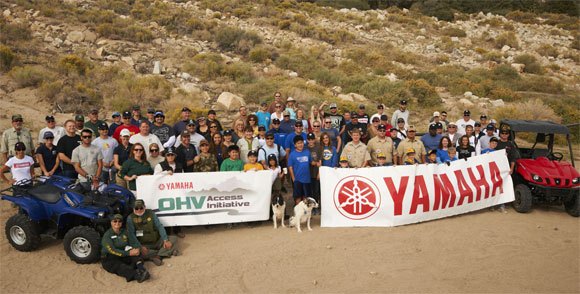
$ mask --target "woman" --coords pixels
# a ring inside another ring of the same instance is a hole
[[[304,130],[308,130],[308,132],[311,132],[312,130],[311,124],[309,124],[309,122],[307,118],[303,109],[299,108],[296,111],[296,121],[302,121],[304,129]]]
[[[458,157],[460,159],[466,159],[475,156],[475,149],[470,143],[470,139],[468,135],[462,135],[464,136],[460,137],[459,142],[457,149]]]
[[[216,134],[220,134],[219,127],[216,122],[210,122],[209,125],[209,130],[210,130],[208,135],[205,139],[211,142],[214,135]]]
[[[221,166],[221,164],[224,158],[223,155],[223,149],[221,148],[223,139],[222,135],[218,132],[218,133],[213,134],[210,143],[210,153],[211,153],[215,156],[218,163],[218,166]]]
[[[25,144],[21,142],[17,142],[15,145],[15,155],[9,159],[0,170],[0,179],[7,183],[11,185],[31,185],[31,182],[34,177],[34,160],[29,156],[25,154],[26,148]],[[4,174],[4,173],[10,170],[12,177],[9,181]]]
[[[148,159],[149,162],[152,169],[154,169],[160,162],[164,160],[163,156],[160,155],[160,150],[159,146],[155,143],[153,143],[149,145],[149,152],[150,156]]]
[[[235,120],[233,124],[232,141],[232,142],[236,143],[239,139],[244,137],[245,120],[244,122],[244,120],[239,118],[240,119]]]
[[[322,132],[321,131],[321,123],[317,121],[315,121],[312,125],[312,130],[311,132],[315,134],[316,139],[319,140],[321,139]]]
[[[117,180],[117,184],[127,189],[127,184],[123,178],[120,174],[121,169],[123,164],[129,157],[131,150],[132,145],[129,141],[130,136],[130,132],[127,128],[127,130],[122,130],[120,134],[120,144],[114,150],[113,160],[115,169],[118,171]]]
[[[199,117],[197,120],[197,133],[205,137],[209,135],[210,130],[205,117]]]
[[[324,103],[320,107],[316,107],[314,104],[311,108],[310,114],[309,123],[310,126],[314,125],[315,122],[318,122],[321,126],[322,124],[322,119],[320,115],[321,111],[319,110],[323,107]],[[309,130],[312,131],[314,130]]]
[[[123,222],[123,217],[119,214],[115,214],[110,222],[111,228],[106,231],[103,236],[101,241],[103,258],[102,261],[102,266],[106,271],[126,278],[127,283],[136,279],[140,283],[150,278],[150,275],[143,265],[143,260],[140,256],[140,245],[133,233],[129,234],[126,228],[122,228]]]
[[[60,174],[60,165],[59,167],[60,160],[57,153],[56,146],[53,144],[54,140],[54,134],[50,131],[46,131],[43,135],[44,143],[39,146],[36,150],[36,161],[38,162],[43,175],[49,177],[55,174],[57,175]]]
[[[149,175],[153,174],[153,170],[150,165],[147,159],[143,145],[139,143],[136,143],[131,147],[129,159],[123,163],[120,173],[121,177],[128,183],[128,189],[138,198],[136,187],[136,180],[139,176],[144,175]]]
[[[440,162],[446,162],[450,160],[449,156],[448,155],[448,148],[453,146],[449,137],[445,136],[440,139],[440,142],[437,151],[437,161]]]
[[[323,132],[321,135],[320,140],[322,148],[323,148],[322,153],[322,166],[333,167],[337,167],[338,159],[338,155],[336,147],[332,145],[332,140],[331,140],[329,135],[328,134]]]
[[[254,133],[253,135],[256,136],[258,135],[258,118],[255,114],[251,114],[247,116],[246,126],[252,127],[251,128],[253,129]]]
[[[380,118],[378,117],[373,117],[371,123],[368,128],[369,138],[373,138],[377,135],[378,131],[378,127],[380,123]]]
[[[165,160],[156,165],[154,171],[154,175],[172,175],[175,173],[183,173],[183,167],[180,162],[176,162],[176,156],[175,151],[173,147],[169,147],[169,148],[165,150]]]
[[[228,158],[228,148],[233,145],[236,145],[234,141],[233,140],[233,131],[231,130],[225,130],[223,136],[223,141],[221,145],[222,152],[223,157],[222,161]]]
[[[271,121],[272,121],[276,118],[281,121],[283,120],[283,105],[280,103],[276,103],[274,107],[274,110],[271,115]]]
[[[206,140],[200,140],[200,154],[194,157],[194,172],[214,172],[219,170],[218,162],[215,156],[209,152],[210,148],[210,143]]]

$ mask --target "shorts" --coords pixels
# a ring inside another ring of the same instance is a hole
[[[293,186],[293,197],[294,199],[303,197],[307,197],[311,195],[311,184],[309,183],[303,183],[298,181],[294,181]]]

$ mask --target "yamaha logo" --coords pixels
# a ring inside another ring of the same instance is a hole
[[[364,177],[358,176],[351,176],[343,179],[336,186],[333,198],[337,209],[342,215],[350,219],[359,220],[367,218],[371,216],[379,209],[381,199],[378,187],[370,180]]]

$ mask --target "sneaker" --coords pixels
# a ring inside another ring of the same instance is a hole
[[[159,256],[155,256],[150,259],[156,266],[160,266],[163,265],[163,262]]]
[[[137,274],[136,276],[138,283],[141,283],[149,279],[150,277],[150,275],[147,270],[137,270]]]

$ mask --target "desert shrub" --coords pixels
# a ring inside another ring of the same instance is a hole
[[[493,50],[495,51],[490,51],[482,55],[482,60],[485,61],[493,61],[499,63],[501,62],[503,58],[503,54],[501,52],[497,51]]]
[[[543,56],[546,56],[557,57],[559,53],[557,49],[554,47],[548,44],[543,44],[535,51],[539,54]]]
[[[248,55],[249,59],[253,62],[260,63],[265,61],[268,59],[275,59],[273,58],[272,57],[272,53],[273,49],[262,46],[257,46],[249,51]]]
[[[277,24],[278,28],[282,30],[289,30],[291,26],[292,22],[289,20],[281,20],[277,22]]]
[[[231,80],[242,84],[254,82],[255,76],[251,66],[245,63],[241,62],[235,62],[231,63],[225,65],[223,69],[223,76],[227,77]]]
[[[191,63],[186,63],[184,67],[185,71],[199,77],[203,80],[207,81],[208,80],[215,79],[221,76],[223,71],[223,64],[224,60],[219,54],[213,53],[202,53],[197,55],[195,55]]]
[[[361,94],[370,99],[377,101],[386,105],[396,105],[400,99],[408,99],[412,96],[403,82],[391,82],[384,78],[378,78],[367,82],[361,86],[359,90]]]
[[[544,71],[541,65],[537,60],[535,56],[528,54],[523,54],[515,57],[514,60],[515,63],[520,63],[525,65],[524,72],[529,73],[538,74],[542,74]]]
[[[130,104],[141,104],[145,102],[155,105],[170,98],[172,86],[165,78],[157,76],[148,76],[140,77],[130,74],[126,74],[119,77],[112,86],[110,93],[108,93],[110,101],[113,105],[113,109],[127,109]]]
[[[245,54],[249,52],[254,46],[262,43],[262,39],[257,33],[253,32],[247,32],[244,30],[232,27],[227,26],[217,29],[215,36],[215,40],[219,47],[223,50],[233,51],[238,53]]]
[[[449,62],[449,56],[444,54],[440,54],[436,56],[434,61],[438,64],[443,64]]]
[[[512,85],[513,89],[519,91],[531,91],[545,93],[559,94],[564,92],[564,85],[559,81],[555,79],[548,77],[533,75],[526,77]]]
[[[337,85],[344,79],[345,75],[341,72],[337,70],[334,70],[326,68],[321,67],[319,68],[314,70],[309,77],[315,80],[319,83],[326,86],[332,86]]]
[[[530,24],[533,24],[538,22],[536,14],[529,12],[524,12],[517,10],[516,11],[512,11],[506,14],[506,18],[518,22]]]
[[[271,99],[273,93],[279,90],[282,83],[282,79],[270,78],[260,78],[253,83],[249,84],[242,85],[237,88],[242,95],[247,103],[257,103]]]
[[[74,55],[66,55],[60,59],[58,63],[57,68],[62,74],[69,75],[74,74],[84,76],[90,67],[90,62],[78,56]]]
[[[553,121],[558,123],[562,120],[554,111],[554,110],[547,105],[540,99],[530,99],[530,100],[519,102],[513,104],[498,108],[496,111],[494,116],[499,120],[506,119],[533,120],[546,120]]]
[[[519,48],[519,42],[517,37],[516,36],[513,32],[507,32],[501,34],[495,38],[494,42],[494,46],[499,49],[506,45],[512,48]]]
[[[467,35],[465,31],[461,29],[457,28],[449,27],[442,30],[441,33],[443,35],[451,37],[466,37]]]
[[[41,97],[45,98],[49,101],[52,101],[60,92],[63,86],[63,82],[59,80],[55,81],[49,82],[43,82],[39,89],[39,93]]]
[[[30,40],[32,37],[32,32],[29,27],[29,24],[24,22],[22,23],[9,23],[4,20],[4,18],[0,18],[0,43],[6,44],[14,42],[21,41]]]
[[[104,23],[97,26],[96,31],[101,35],[108,38],[113,39],[121,39],[136,42],[148,42],[153,39],[153,35],[151,31],[145,27],[133,24],[125,20],[117,20],[113,23]]]
[[[51,73],[44,69],[40,67],[30,66],[26,65],[21,67],[19,66],[13,67],[9,74],[20,87],[38,86],[44,81],[51,78]]]
[[[521,96],[510,89],[502,87],[497,87],[499,88],[492,89],[489,95],[490,98],[497,99],[501,99],[507,102],[512,102],[520,100],[522,98]]]
[[[474,92],[473,91],[475,84],[468,79],[464,78],[457,78],[448,81],[448,89],[452,95],[460,95],[468,91]]]
[[[366,2],[368,1],[356,0],[319,0],[314,2],[317,3],[315,4],[322,6],[327,6],[332,7],[337,9],[346,8],[355,8],[359,10],[367,10],[370,8],[368,3]]]
[[[438,94],[434,87],[429,84],[426,80],[421,79],[417,80],[411,80],[405,82],[406,87],[410,90],[411,94],[416,98],[419,105],[424,106],[436,106],[441,103],[441,99]]]
[[[494,80],[503,81],[509,81],[521,79],[520,78],[519,72],[509,65],[502,64],[497,66],[492,70]]]
[[[10,70],[14,64],[16,60],[16,54],[8,47],[0,44],[0,72],[2,72]]]
[[[341,87],[343,88],[343,92],[348,93],[358,93],[360,92],[360,88],[367,82],[371,80],[372,80],[372,76],[370,76],[366,74],[359,73],[359,74],[350,75],[346,75],[340,82]]]

